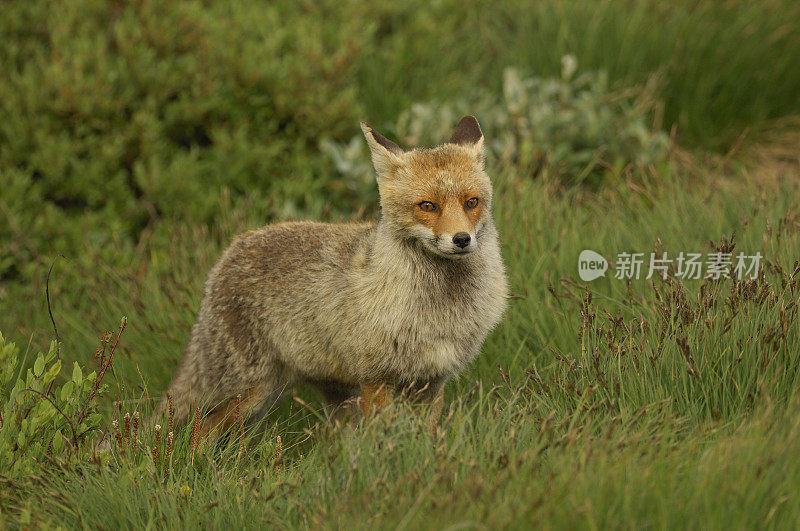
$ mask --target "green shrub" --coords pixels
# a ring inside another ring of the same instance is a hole
[[[104,334],[97,354],[100,362],[100,374],[94,370],[86,374],[78,362],[74,362],[71,374],[62,376],[62,363],[57,342],[53,340],[47,353],[38,353],[33,365],[25,370],[24,379],[21,373],[25,362],[15,344],[7,341],[0,332],[0,410],[2,417],[0,424],[0,469],[8,480],[20,479],[40,472],[44,466],[54,463],[83,463],[95,454],[95,437],[103,421],[97,405],[109,389],[101,380],[111,364],[119,334],[114,342],[110,333]],[[125,328],[124,318],[119,333]]]
[[[650,125],[654,102],[648,92],[615,91],[610,88],[607,76],[601,72],[586,72],[576,76],[577,61],[573,56],[564,56],[561,78],[524,77],[515,69],[509,68],[504,71],[502,96],[481,89],[467,99],[444,103],[436,102],[414,104],[385,129],[406,146],[432,146],[446,141],[460,117],[468,113],[477,115],[487,140],[487,149],[493,160],[502,168],[513,168],[520,177],[537,176],[543,173],[571,184],[589,181],[598,184],[605,178],[619,174],[627,168],[658,164],[666,160],[668,136]],[[373,190],[373,171],[363,139],[358,135],[348,143],[322,142],[322,148],[353,189]]]
[[[260,203],[265,219],[301,211],[320,169],[313,156],[318,136],[339,135],[353,127],[351,116],[358,114],[353,61],[371,32],[351,6],[335,10],[332,2],[313,9],[314,17],[285,5],[169,3],[147,1],[129,4],[81,1],[52,12],[40,3],[15,3],[4,7],[0,61],[14,72],[0,79],[0,177],[4,186],[0,211],[9,222],[0,224],[0,243],[5,251],[0,262],[0,276],[28,266],[41,253],[70,252],[86,239],[101,247],[112,238],[134,243],[142,232],[162,218],[211,223],[219,214],[224,190],[237,200],[245,196]]]

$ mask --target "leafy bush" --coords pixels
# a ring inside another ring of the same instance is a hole
[[[84,370],[78,362],[74,362],[71,375],[61,376],[62,366],[57,342],[53,340],[47,353],[38,353],[32,367],[26,369],[24,379],[21,374],[24,362],[16,345],[7,341],[0,332],[0,455],[0,468],[7,479],[19,479],[38,472],[48,461],[80,463],[95,455],[94,436],[102,423],[102,417],[98,410],[98,404],[109,388],[101,382],[111,363],[120,336],[114,341],[110,333],[104,333],[97,353],[100,364],[100,373],[92,371],[84,375]],[[124,319],[119,328],[121,334],[125,324]]]
[[[487,140],[487,149],[501,167],[513,167],[518,176],[535,176],[544,173],[570,184],[588,181],[599,183],[605,178],[618,174],[625,168],[658,164],[666,159],[668,136],[649,125],[654,101],[648,91],[614,91],[610,89],[607,76],[601,72],[587,72],[576,75],[577,62],[573,56],[564,56],[562,74],[559,78],[523,77],[517,69],[509,68],[504,71],[502,97],[481,89],[470,98],[447,103],[435,102],[415,104],[401,114],[395,123],[387,125],[387,130],[407,146],[431,146],[445,141],[460,117],[468,113],[477,115]],[[353,188],[372,187],[372,170],[363,140],[358,136],[345,144],[326,141],[321,146]]]
[[[302,209],[319,168],[312,155],[320,135],[339,135],[353,126],[352,114],[360,114],[354,86],[349,81],[354,74],[353,60],[370,34],[353,8],[333,9],[333,2],[314,9],[316,17],[282,6],[219,3],[206,7],[193,3],[140,2],[133,4],[82,2],[68,5],[56,15],[41,3],[16,3],[5,6],[0,28],[5,44],[0,45],[0,61],[14,73],[0,78],[0,176],[4,188],[0,211],[9,222],[0,224],[0,242],[6,250],[0,260],[0,278],[28,265],[43,247],[69,251],[87,239],[95,245],[105,245],[114,237],[130,243],[159,219],[182,218],[210,224],[224,206],[225,190],[236,199],[246,196],[260,204],[265,218],[290,215]],[[332,26],[329,15],[341,20]]]

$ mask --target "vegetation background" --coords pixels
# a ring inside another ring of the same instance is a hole
[[[85,527],[206,526],[265,527],[572,527],[797,527],[800,522],[798,443],[800,199],[800,4],[787,0],[677,1],[408,2],[74,1],[6,1],[0,14],[0,360],[0,516],[5,525]],[[199,453],[191,426],[150,427],[150,411],[171,378],[197,311],[206,274],[234,234],[272,221],[301,218],[336,221],[377,217],[377,194],[358,122],[365,119],[405,146],[441,143],[462,114],[475,113],[484,127],[496,192],[496,215],[514,293],[507,316],[469,371],[448,387],[445,419],[435,435],[418,426],[402,403],[355,427],[330,428],[315,392],[300,388],[255,428],[236,431],[214,448]],[[765,255],[763,274],[755,280],[615,280],[612,273],[617,252],[722,252]],[[585,285],[577,278],[577,256],[589,247],[613,262],[608,276]],[[101,434],[112,441],[112,451],[95,456]]]

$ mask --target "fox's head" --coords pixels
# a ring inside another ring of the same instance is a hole
[[[468,256],[479,248],[484,230],[491,222],[490,213],[492,190],[490,180],[484,170],[484,140],[478,121],[471,115],[461,119],[448,143],[432,149],[416,149],[405,151],[373,129],[368,123],[362,121],[361,126],[370,148],[378,182],[383,222],[400,238],[419,241],[426,250],[435,255],[456,260]]]

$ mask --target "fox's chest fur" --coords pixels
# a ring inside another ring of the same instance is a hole
[[[383,240],[377,230],[373,228],[339,241],[328,241],[308,256],[305,268],[316,273],[304,285],[266,297],[277,302],[274,312],[264,311],[263,332],[277,348],[282,361],[302,379],[332,381],[350,385],[365,381],[409,383],[446,379],[457,373],[476,356],[487,333],[499,320],[505,308],[506,282],[498,246],[493,234],[487,235],[480,252],[462,261],[450,261],[428,256],[419,247]],[[295,319],[285,314],[286,307],[293,308]]]
[[[457,373],[476,356],[488,332],[499,320],[505,307],[505,279],[498,249],[492,242],[485,242],[483,253],[458,262],[427,257],[424,250],[410,246],[387,248],[379,244],[376,252],[386,254],[372,257],[373,263],[362,273],[354,273],[350,279],[349,289],[343,289],[339,307],[356,318],[350,319],[353,333],[338,333],[342,351],[358,352],[358,377],[362,379],[414,381],[448,378]],[[349,304],[347,300],[367,302],[363,304]]]

